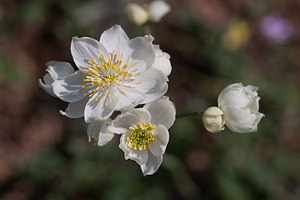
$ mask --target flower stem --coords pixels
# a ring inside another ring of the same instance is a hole
[[[191,113],[186,113],[178,114],[176,115],[176,119],[180,118],[191,117],[201,117],[202,116],[202,112],[195,112]]]

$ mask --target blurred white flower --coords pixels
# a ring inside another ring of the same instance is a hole
[[[147,11],[141,6],[135,3],[129,3],[126,7],[125,11],[128,18],[131,22],[137,25],[142,25],[148,21],[149,20],[149,16]]]
[[[209,108],[205,110],[202,116],[202,120],[205,128],[206,128],[206,130],[212,133],[218,133],[223,130],[224,130],[224,125],[225,123],[224,118],[224,114],[222,110],[220,108],[216,107],[209,107]]]
[[[161,1],[157,0],[159,1],[154,1],[150,3],[148,8],[149,16],[150,21],[155,22],[159,22],[163,16],[165,16],[169,11],[170,13],[171,8],[169,4],[168,5],[165,1]]]
[[[164,153],[169,140],[169,134],[168,129],[174,124],[176,112],[174,104],[165,96],[155,101],[147,104],[145,104],[143,108],[138,108],[123,112],[113,120],[111,124],[107,127],[109,131],[114,132],[118,134],[122,134],[120,139],[120,143],[119,147],[124,151],[125,160],[130,159],[135,161],[139,164],[144,175],[150,175],[156,172],[162,162],[163,156]]]
[[[258,87],[250,85],[243,87],[242,83],[236,83],[228,86],[221,92],[218,98],[218,107],[223,111],[224,115],[225,124],[230,130],[234,132],[241,133],[256,132],[258,124],[264,115],[258,111],[259,109],[259,99],[257,91]]]
[[[67,102],[71,102],[66,111],[61,113],[67,115],[72,112],[72,117],[79,117],[84,116],[86,122],[89,122],[108,119],[115,110],[131,109],[139,104],[144,104],[159,98],[166,92],[168,87],[166,74],[163,70],[155,68],[155,50],[152,42],[153,36],[138,37],[130,40],[127,35],[119,25],[116,25],[102,33],[99,41],[86,37],[81,38],[73,37],[71,45],[71,52],[75,63],[79,70],[68,75],[50,79],[44,78],[45,83],[43,88],[50,84],[54,94],[61,99]]]
[[[154,22],[159,22],[163,16],[164,17],[169,11],[170,13],[171,8],[169,4],[168,5],[165,1],[161,1],[157,0],[159,1],[152,1],[152,2],[148,4],[144,4],[143,6],[135,3],[128,3],[128,4],[125,9],[125,13],[126,13],[128,19],[133,23],[137,25],[142,25],[149,21]]]

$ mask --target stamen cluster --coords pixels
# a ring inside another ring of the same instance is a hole
[[[89,64],[87,69],[81,69],[84,73],[84,79],[83,79],[86,83],[82,85],[82,90],[89,89],[84,95],[88,95],[90,99],[93,95],[99,91],[103,91],[108,88],[113,84],[117,86],[122,86],[126,88],[135,88],[135,87],[127,85],[123,83],[126,78],[127,83],[133,82],[135,77],[139,75],[140,73],[133,74],[138,71],[136,69],[130,72],[127,70],[133,67],[138,63],[135,63],[128,66],[129,56],[126,61],[122,66],[123,60],[122,62],[123,55],[117,51],[113,51],[113,53],[109,54],[109,58],[107,61],[104,56],[101,52],[98,52],[100,56],[101,67],[95,60],[89,60],[88,62]],[[106,95],[111,96],[111,91],[106,91],[102,97],[102,102]],[[118,90],[124,95],[126,95],[124,91]],[[100,96],[95,99],[99,100]],[[137,84],[139,83],[134,83]]]
[[[154,145],[154,142],[158,140],[155,138],[155,134],[150,131],[154,130],[156,128],[154,124],[150,124],[148,121],[147,123],[143,122],[141,123],[143,124],[137,123],[136,127],[129,127],[130,131],[131,129],[131,134],[127,138],[128,143],[128,147],[133,149],[136,150],[147,150],[149,144]]]

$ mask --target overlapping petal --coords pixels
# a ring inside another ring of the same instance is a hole
[[[144,108],[148,110],[150,112],[151,116],[151,123],[156,124],[160,124],[164,126],[168,129],[172,126],[175,120],[175,118],[176,112],[174,104],[170,101],[168,97],[163,96],[163,97],[151,103],[147,104],[145,104]]]

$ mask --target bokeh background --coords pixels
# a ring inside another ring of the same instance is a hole
[[[118,137],[105,146],[100,148],[88,142],[86,131],[87,126],[82,119],[69,119],[59,114],[58,110],[67,107],[65,103],[45,93],[38,85],[38,81],[45,73],[45,63],[50,60],[59,60],[73,63],[69,48],[72,36],[85,36],[98,38],[104,30],[117,23],[121,25],[131,38],[145,34],[145,26],[136,26],[128,22],[124,13],[124,8],[129,1],[121,0],[42,0],[0,0],[0,183],[0,199],[5,200],[86,200],[99,199],[122,200],[172,199],[277,200],[300,200],[300,118],[299,114],[300,76],[300,1],[296,0],[179,0],[167,1],[173,9],[159,23],[147,24],[146,28],[155,38],[154,43],[159,44],[161,49],[170,54],[173,68],[167,94],[176,105],[177,113],[203,111],[206,107],[217,105],[217,97],[221,90],[229,84],[237,82],[259,86],[260,104],[260,111],[266,115],[259,125],[258,132],[249,134],[237,134],[226,130],[220,134],[210,134],[204,129],[200,118],[179,118],[170,130],[170,141],[161,167],[154,175],[144,177],[135,161],[125,161],[123,153],[118,147]],[[264,22],[266,16],[273,16],[274,20]]]

